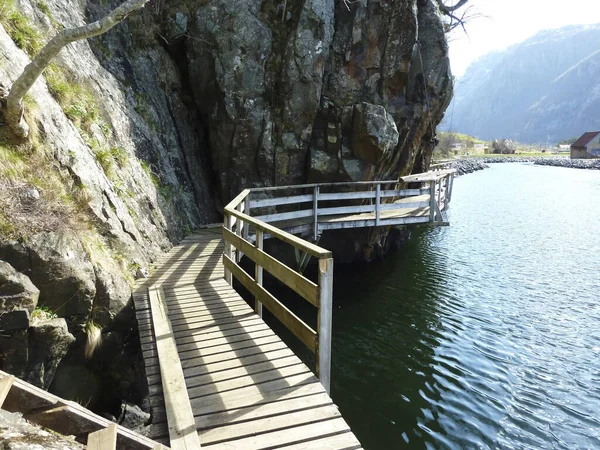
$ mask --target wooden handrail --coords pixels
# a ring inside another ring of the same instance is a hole
[[[330,258],[332,255],[330,251],[306,241],[269,224],[233,209],[227,207],[225,209],[225,214],[235,217],[253,226],[258,229],[291,245],[306,253],[317,258]]]
[[[442,212],[446,207],[450,197],[455,170],[442,170],[412,175],[396,180],[312,184],[245,189],[224,208],[223,238],[225,245],[223,260],[226,281],[232,286],[234,277],[254,296],[256,312],[262,317],[263,305],[302,342],[316,354],[316,372],[325,388],[329,393],[331,373],[331,336],[333,281],[333,259],[330,251],[285,231],[269,223],[301,218],[311,230],[316,243],[323,229],[348,228],[359,226],[383,226],[424,223],[445,224]],[[265,270],[317,308],[317,331],[310,327],[263,287],[263,270]],[[297,272],[263,250],[263,240],[268,235],[290,245],[295,249],[300,268]],[[302,275],[302,264],[307,254],[318,259],[318,281],[314,283]],[[406,209],[429,208],[429,217],[417,214],[413,216],[389,215],[390,211]],[[256,264],[253,276],[246,272],[238,263],[244,254]],[[284,196],[268,196],[257,200],[256,195],[261,193],[268,194],[299,189],[313,191]],[[419,182],[428,184],[427,188],[411,189],[396,189],[401,182]],[[342,187],[353,186],[361,188],[352,192],[322,192],[323,188]],[[349,222],[334,222],[337,218],[355,214]],[[263,209],[263,215],[252,217],[252,209]],[[255,244],[251,242],[249,236],[250,226],[255,234]],[[394,189],[386,189],[385,184],[394,185]],[[394,201],[386,204],[383,199],[390,199]],[[278,206],[286,207],[277,211]]]

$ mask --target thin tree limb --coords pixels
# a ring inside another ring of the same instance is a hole
[[[23,105],[22,100],[38,78],[50,63],[53,58],[57,56],[61,49],[72,42],[97,36],[106,32],[122,21],[133,12],[142,8],[150,0],[127,0],[101,19],[92,23],[79,27],[62,30],[48,42],[30,64],[26,66],[23,72],[12,85],[8,95],[3,113],[8,125],[17,136],[24,138],[29,135],[29,127],[23,118]]]

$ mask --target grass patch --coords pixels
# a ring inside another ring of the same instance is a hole
[[[94,93],[90,87],[75,79],[62,69],[55,63],[51,63],[45,71],[45,76],[49,91],[61,106],[64,112],[71,121],[81,130],[87,133],[91,133],[91,128],[94,123],[98,124],[102,130],[104,130],[99,107]]]
[[[47,306],[38,306],[32,311],[31,318],[34,323],[36,322],[54,319],[59,316]]]
[[[43,36],[32,24],[27,17],[16,8],[12,0],[0,0],[0,22],[3,26],[8,34],[19,48],[26,52],[30,57],[36,55],[43,47],[45,43]]]
[[[6,128],[2,127],[0,131],[0,235],[6,238],[24,239],[40,231],[53,231],[66,228],[80,230],[88,223],[87,216],[84,212],[87,205],[84,201],[84,187],[69,189],[66,185],[50,152],[39,141],[34,132],[29,142],[16,144],[9,140]],[[31,124],[36,122],[32,120],[27,121]]]

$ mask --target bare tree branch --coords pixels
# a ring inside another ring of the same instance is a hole
[[[109,30],[122,21],[133,12],[144,7],[149,0],[127,0],[104,17],[99,20],[84,26],[62,30],[48,42],[30,64],[26,66],[23,72],[13,84],[7,97],[5,107],[2,112],[9,126],[16,135],[23,138],[27,137],[29,133],[29,127],[23,118],[23,99],[37,79],[51,62],[53,58],[57,56],[61,49],[70,43],[102,34]]]

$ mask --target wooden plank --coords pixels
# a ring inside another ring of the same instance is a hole
[[[260,264],[256,263],[255,266],[255,278],[256,282],[259,286],[263,286],[263,268]],[[260,230],[256,230],[256,249],[261,252],[263,251],[264,239],[264,233]],[[255,297],[255,311],[262,320],[263,314],[263,306],[259,299]]]
[[[107,428],[99,430],[89,434],[87,440],[87,450],[116,450],[117,440],[117,429],[116,424],[110,424]]]
[[[261,384],[269,381],[280,380],[284,381],[295,376],[310,375],[311,371],[302,363],[298,363],[291,366],[281,367],[258,373],[212,383],[190,388],[188,390],[190,398],[197,398],[211,396],[230,391],[236,391],[245,388],[255,388],[260,389]]]
[[[200,448],[200,441],[197,433],[192,409],[188,395],[182,368],[169,319],[167,307],[160,288],[150,288],[149,293],[153,323],[156,336],[156,345],[159,361],[165,405],[167,413],[170,440],[173,450],[193,450]]]
[[[307,195],[301,195],[278,197],[272,198],[268,198],[257,200],[252,200],[250,203],[250,208],[260,208],[264,207],[284,205],[302,203],[308,202],[312,201],[313,196],[309,194]]]
[[[226,212],[231,215],[239,217],[242,219],[247,221],[250,225],[267,233],[274,237],[318,258],[321,257],[331,257],[331,252],[308,242],[300,238],[279,229],[269,224],[260,221],[237,211],[228,209],[226,207]]]
[[[375,223],[377,227],[380,225],[380,212],[382,207],[381,202],[381,186],[377,184],[376,190],[375,211]]]
[[[307,210],[295,211],[291,212],[277,213],[255,216],[254,219],[260,221],[270,223],[268,222],[273,222],[291,219],[306,217],[313,217],[313,212],[311,208]]]
[[[203,410],[209,409],[209,405],[213,405],[216,411],[223,411],[223,405],[246,401],[248,396],[261,395],[265,397],[271,396],[272,399],[279,398],[284,394],[283,389],[297,387],[307,384],[316,383],[323,388],[313,374],[309,372],[304,373],[284,378],[279,378],[259,384],[228,391],[206,395],[196,398],[192,398],[191,402],[197,414]]]
[[[53,430],[66,435],[75,435],[86,434],[109,426],[112,422],[91,412],[80,405],[63,400],[56,396],[16,378],[2,408],[11,412],[18,412],[28,418],[28,414],[64,406],[68,406],[63,410],[68,412],[68,420],[61,420],[56,423],[62,428]],[[119,448],[147,450],[152,449],[156,446],[157,442],[121,426],[117,426]],[[0,371],[2,378],[9,377],[7,373]]]
[[[360,186],[364,187],[371,186],[378,184],[382,185],[387,184],[394,185],[398,184],[399,180],[384,180],[382,181],[371,181],[349,182],[316,183],[297,185],[277,186],[254,188],[250,189],[251,192],[272,192],[286,190],[292,190],[312,188],[318,185],[320,188],[327,187],[334,188],[344,186]]]
[[[9,376],[3,376],[0,380],[0,408],[2,408],[2,404],[3,406],[5,400],[9,393],[14,381],[15,377],[11,375],[7,375]]]
[[[354,206],[346,206],[338,207],[320,208],[318,211],[319,216],[336,215],[349,215],[363,213],[375,213],[375,205],[356,205]]]
[[[353,192],[323,193],[319,195],[319,201],[339,201],[343,200],[366,199],[371,199],[375,198],[375,192],[371,190],[367,191]]]
[[[319,234],[318,219],[318,204],[320,196],[320,191],[318,186],[313,187],[313,238],[316,242],[318,238]]]
[[[240,203],[244,201],[244,200],[248,195],[251,191],[249,189],[245,189],[232,200],[226,207],[228,209],[235,209]]]
[[[241,408],[229,409],[225,412],[204,415],[197,418],[197,423],[200,429],[207,430],[219,426],[226,425],[233,425],[242,422],[248,422],[254,420],[287,413],[297,411],[305,410],[311,408],[333,405],[331,398],[324,393],[317,393],[301,396],[297,396],[290,398],[281,399],[273,402],[256,404]]]
[[[216,442],[223,442],[236,440],[251,437],[271,431],[277,430],[294,428],[301,425],[330,420],[341,417],[339,411],[333,405],[326,405],[320,407],[293,412],[266,418],[261,418],[246,422],[231,424],[200,432],[201,441],[205,446]],[[269,439],[265,439],[261,442],[263,446],[270,444]]]
[[[285,450],[337,450],[341,449],[348,450],[359,450],[362,446],[352,432],[349,430],[344,433],[299,443],[288,446],[285,447]]]
[[[235,235],[228,230],[224,230],[223,235],[225,241],[242,250],[250,259],[277,278],[280,281],[315,306],[318,306],[318,286],[314,283],[268,254]]]
[[[319,382],[290,387],[275,391],[242,397],[222,405],[207,405],[206,409],[196,409],[196,422],[199,429],[207,429],[212,427],[255,419],[274,415],[328,404],[332,404],[332,400],[324,391]],[[164,411],[157,409],[159,420],[164,422]]]
[[[211,450],[231,449],[235,444],[235,448],[247,450],[251,450],[263,448],[278,448],[293,444],[298,444],[316,439],[347,432],[349,431],[348,424],[341,418],[336,418],[330,420],[288,428],[267,433],[256,436],[247,437],[235,441],[218,443],[210,446]]]
[[[242,268],[225,255],[223,255],[224,264],[241,283],[274,315],[297,337],[314,353],[316,346],[316,333],[303,321],[261,286],[257,285],[254,279],[249,276]]]
[[[381,210],[392,210],[421,208],[425,208],[429,206],[429,201],[418,201],[420,202],[403,203],[397,202],[386,204],[381,205]]]

